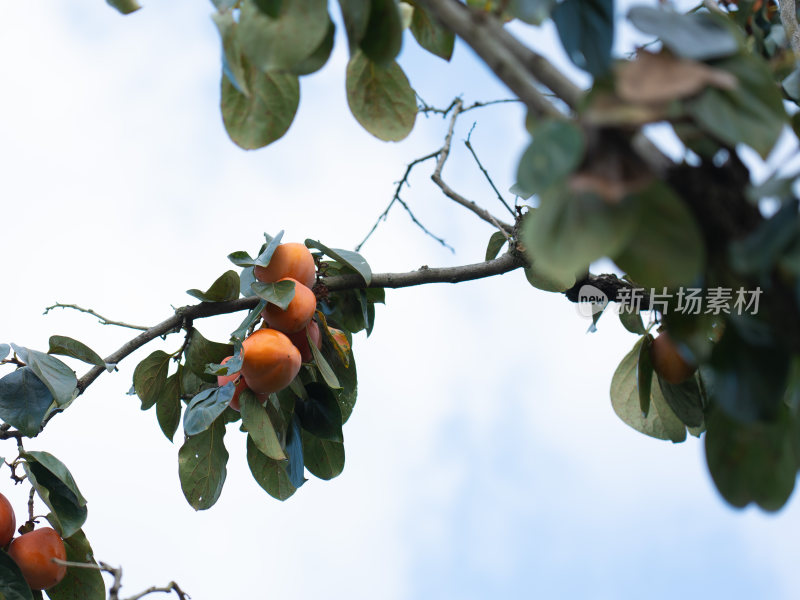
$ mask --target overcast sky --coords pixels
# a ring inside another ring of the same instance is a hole
[[[359,401],[344,431],[347,462],[343,475],[329,483],[312,479],[284,504],[269,497],[253,480],[245,463],[244,435],[233,425],[227,430],[228,478],[219,502],[209,511],[195,513],[182,497],[177,476],[177,449],[159,431],[154,412],[141,413],[137,399],[126,395],[136,362],[157,348],[178,349],[181,336],[152,344],[124,362],[119,372],[105,376],[26,448],[48,450],[66,462],[90,504],[86,531],[99,559],[124,568],[124,594],[175,579],[196,600],[227,598],[530,598],[798,597],[797,543],[800,509],[796,496],[778,515],[726,508],[707,475],[701,443],[693,438],[678,446],[644,437],[617,420],[607,390],[616,365],[636,340],[607,315],[600,320],[598,333],[586,334],[587,323],[564,298],[532,289],[517,272],[486,281],[389,291],[370,339],[357,334],[354,345],[359,373]],[[64,311],[42,316],[44,307],[57,301],[84,305],[112,318],[153,325],[192,300],[184,290],[205,287],[230,266],[225,256],[233,250],[257,250],[264,233],[286,229],[285,241],[317,238],[329,246],[353,248],[384,209],[407,163],[440,147],[446,122],[420,116],[412,137],[400,144],[384,144],[367,135],[348,113],[344,91],[346,44],[339,34],[334,57],[324,71],[303,80],[300,112],[287,137],[267,149],[246,153],[229,142],[219,116],[219,46],[208,3],[185,0],[154,2],[126,19],[98,0],[7,2],[0,26],[0,141],[0,236],[3,246],[0,340],[44,350],[51,334],[75,336],[106,356],[132,336],[125,330],[100,326],[87,316]],[[491,229],[437,193],[423,164],[403,194],[423,223],[457,249],[455,255],[424,235],[397,208],[362,250],[376,272],[481,261]],[[443,174],[452,186],[501,215],[503,210],[460,144],[476,122],[471,141],[503,191],[513,183],[515,163],[525,145],[520,108],[505,105],[466,115],[456,132],[455,155]],[[429,103],[445,106],[460,93],[467,102],[509,97],[459,44],[452,64],[421,54],[408,37],[401,61],[418,93]],[[223,342],[241,318],[236,316],[197,323],[204,335]],[[2,476],[0,487],[23,515],[26,491]],[[537,46],[557,52],[550,29],[535,33]],[[13,458],[12,441],[0,453]]]

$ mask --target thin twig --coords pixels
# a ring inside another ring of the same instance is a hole
[[[502,231],[508,234],[512,233],[513,229],[512,225],[506,224],[495,217],[488,211],[484,209],[474,202],[467,199],[456,192],[445,183],[442,177],[442,171],[445,163],[450,153],[455,125],[459,115],[463,112],[463,104],[461,100],[457,99],[453,111],[448,129],[443,146],[440,152],[435,169],[431,177],[432,181],[440,188],[445,195],[468,209],[484,220],[490,223]]]
[[[109,589],[108,600],[119,600],[119,592],[121,588],[122,571],[122,567],[113,567],[105,562],[93,563],[85,563],[70,561],[66,561],[53,558],[51,562],[70,568],[79,568],[96,570],[102,572],[112,575],[113,579],[112,585]],[[168,593],[174,591],[180,600],[189,600],[190,596],[180,588],[176,582],[172,581],[165,586],[153,586],[137,594],[126,599],[127,600],[139,600],[145,596],[154,593]]]
[[[90,308],[84,308],[74,304],[65,304],[57,302],[53,305],[46,308],[43,314],[47,315],[52,310],[56,308],[72,309],[81,312],[89,314],[97,318],[102,325],[111,325],[138,330],[145,331],[149,328],[147,327],[109,319],[99,314]]]
[[[474,123],[470,130],[466,140],[464,142],[478,166],[497,196],[500,201],[514,218],[515,216],[515,212],[502,196],[502,195],[494,183],[488,171],[484,168],[473,147],[470,140],[475,127]]]
[[[375,231],[380,223],[386,220],[388,214],[394,203],[399,201],[404,208],[408,211],[411,217],[428,235],[432,235],[427,229],[420,224],[406,203],[400,199],[400,193],[403,185],[410,186],[408,179],[413,168],[419,164],[437,156],[442,150],[438,150],[423,157],[416,159],[407,165],[406,171],[400,181],[397,183],[394,195],[388,205],[378,218],[363,240],[354,249],[358,252]],[[436,236],[432,236],[445,246],[449,247],[445,242]]]

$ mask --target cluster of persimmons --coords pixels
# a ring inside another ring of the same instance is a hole
[[[308,362],[313,358],[309,339],[317,348],[321,348],[321,334],[317,322],[313,319],[316,309],[316,298],[312,290],[316,276],[316,266],[312,255],[304,245],[297,243],[286,243],[278,246],[266,267],[255,266],[254,273],[257,280],[266,283],[293,281],[295,285],[294,296],[285,310],[270,302],[262,313],[264,326],[256,330],[242,342],[242,370],[218,377],[218,385],[235,382],[234,396],[229,405],[239,411],[241,393],[248,388],[261,399],[288,386],[298,373],[303,362]],[[232,356],[221,362],[226,363]]]
[[[67,557],[63,540],[55,530],[49,527],[41,527],[14,537],[16,530],[16,518],[11,504],[5,496],[0,493],[0,547],[7,548],[7,553],[19,567],[25,580],[32,590],[46,590],[58,584],[64,577],[67,569],[65,565],[55,562],[54,559],[65,561]],[[0,590],[0,597],[4,596]]]

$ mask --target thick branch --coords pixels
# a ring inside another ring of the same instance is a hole
[[[481,11],[473,11],[463,4],[455,0],[420,0],[420,4],[447,27],[465,41],[509,89],[517,95],[531,111],[541,116],[557,116],[561,114],[554,106],[538,89],[532,76],[511,50],[491,30],[491,23],[496,21],[495,17],[489,13]]]
[[[454,283],[484,278],[504,273],[524,266],[524,260],[517,255],[508,253],[492,261],[455,267],[439,268],[423,267],[416,271],[405,273],[394,273],[374,274],[369,287],[401,288],[431,283],[444,282]],[[249,297],[226,302],[204,303],[177,308],[174,315],[154,326],[128,342],[115,352],[104,359],[108,363],[118,363],[138,349],[155,339],[181,330],[196,319],[253,309],[261,299],[257,297]],[[336,291],[366,287],[358,274],[322,278],[321,283],[330,291]],[[78,389],[81,394],[106,370],[102,367],[94,367],[78,380]]]
[[[404,273],[392,273],[374,274],[369,285],[365,287],[359,275],[353,274],[341,275],[325,278],[323,282],[326,288],[331,291],[337,291],[364,287],[379,288],[400,288],[433,283],[456,283],[485,278],[506,273],[525,266],[525,262],[521,256],[511,253],[507,253],[496,259],[485,262],[454,267],[434,268],[424,266],[415,271]]]

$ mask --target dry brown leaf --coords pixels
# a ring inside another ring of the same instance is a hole
[[[663,103],[692,96],[709,86],[725,89],[734,89],[738,83],[737,78],[729,72],[714,68],[700,62],[678,58],[666,52],[656,54],[640,51],[635,60],[622,62],[616,69],[616,92],[622,100],[630,103],[651,104]]]

